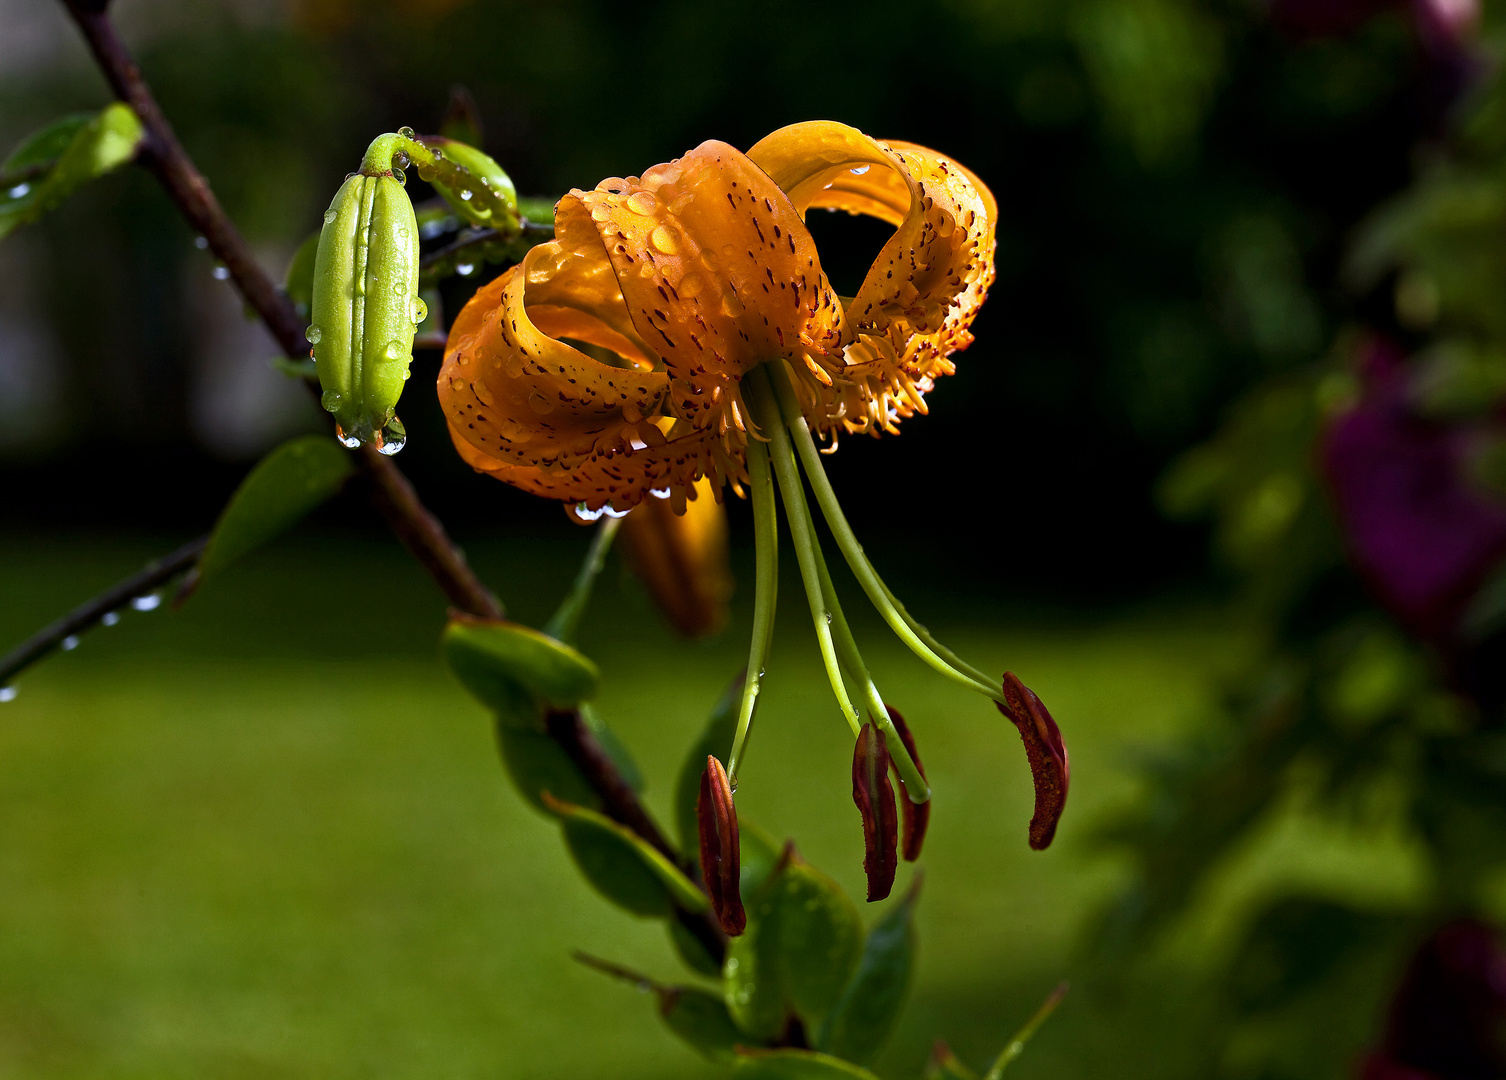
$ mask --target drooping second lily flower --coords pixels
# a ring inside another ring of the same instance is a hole
[[[437,387],[455,445],[471,466],[533,493],[563,501],[579,521],[619,515],[655,496],[682,510],[700,478],[709,478],[717,499],[726,483],[753,499],[759,570],[749,674],[727,771],[734,782],[754,712],[772,629],[777,561],[775,487],[783,498],[823,657],[840,710],[858,738],[867,712],[911,803],[923,804],[931,793],[856,649],[816,540],[801,472],[865,592],[898,636],[940,673],[1009,707],[1000,683],[960,661],[910,618],[867,562],[826,480],[816,443],[847,433],[897,433],[900,420],[926,410],[925,396],[972,339],[969,327],[992,281],[997,203],[978,177],[942,154],[910,143],[878,141],[840,123],[808,122],[780,129],[744,153],[722,142],[708,141],[676,161],[568,194],[556,207],[556,240],[532,249],[522,263],[480,290],[454,322]],[[852,299],[839,298],[827,279],[803,215],[815,207],[872,215],[896,228]]]

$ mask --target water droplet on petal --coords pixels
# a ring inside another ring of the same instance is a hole
[[[666,226],[661,225],[654,229],[650,237],[650,242],[656,250],[665,255],[675,255],[680,251],[678,239],[673,231]]]
[[[141,612],[147,612],[155,610],[161,605],[162,599],[161,595],[156,593],[149,593],[137,597],[131,600],[131,607],[135,610]]]
[[[529,395],[528,403],[535,413],[541,415],[545,415],[555,410],[555,403],[535,390]]]
[[[317,345],[322,339],[322,331],[320,327],[314,324],[310,324],[306,329],[305,333],[305,337],[308,342],[313,345]]]
[[[869,172],[871,166],[866,164],[860,166],[852,167],[849,171],[854,175],[863,175]]]
[[[658,207],[658,201],[651,193],[644,191],[638,191],[627,198],[626,204],[629,209],[640,215],[652,215]]]
[[[722,297],[721,305],[724,315],[730,318],[740,317],[746,310],[745,306],[734,293],[729,290]]]
[[[0,687],[0,703],[8,703],[15,700],[18,695],[18,689],[14,686]]]
[[[79,639],[77,635],[69,635],[61,640],[60,647],[65,651],[71,651],[77,648],[79,643]]]
[[[682,298],[693,298],[701,293],[704,287],[704,279],[698,274],[693,272],[685,275],[677,285],[676,290]]]

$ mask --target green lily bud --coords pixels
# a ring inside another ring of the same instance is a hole
[[[325,214],[315,261],[311,310],[312,322],[307,331],[323,392],[322,405],[337,418],[340,440],[350,448],[372,441],[383,454],[397,453],[405,442],[405,431],[394,410],[409,372],[415,329],[427,312],[418,296],[419,238],[415,215],[400,170],[392,168],[393,153],[386,153],[385,166],[378,145],[394,137],[385,135],[374,142],[360,171],[344,181]]]
[[[457,140],[440,136],[424,136],[419,141],[443,161],[451,162],[465,171],[434,169],[432,176],[426,162],[414,160],[422,175],[463,220],[472,225],[492,225],[506,232],[516,228],[517,198],[515,187],[509,176],[495,160],[477,148]],[[501,204],[508,221],[494,221],[497,203]],[[475,190],[478,182],[483,191]],[[491,198],[476,198],[487,194]]]

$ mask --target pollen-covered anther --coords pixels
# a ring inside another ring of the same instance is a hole
[[[714,911],[723,930],[730,936],[739,936],[746,927],[746,917],[740,894],[740,845],[737,816],[728,777],[720,761],[709,754],[703,774],[697,804],[700,861],[704,880]]]
[[[898,864],[898,827],[895,796],[888,776],[890,759],[884,738],[872,723],[863,725],[856,741],[852,766],[853,798],[862,818],[865,852],[863,865],[867,881],[867,901],[883,900],[891,892]]]
[[[1025,748],[1035,790],[1035,810],[1029,825],[1029,844],[1034,850],[1044,850],[1053,840],[1067,797],[1069,782],[1069,763],[1066,749],[1059,729],[1041,700],[1012,673],[1005,673],[1002,692],[1007,702],[996,706],[1019,730]]]

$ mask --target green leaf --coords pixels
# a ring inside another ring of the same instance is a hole
[[[919,891],[912,889],[899,903],[891,905],[890,909],[869,931],[859,966],[814,1040],[817,1048],[855,1062],[870,1061],[892,1028],[902,1007],[912,973],[916,943],[913,913]]]
[[[738,676],[727,688],[714,707],[710,717],[699,738],[690,748],[680,770],[675,791],[675,813],[682,849],[699,852],[697,806],[701,780],[708,755],[713,755],[724,762],[730,751],[734,736],[744,677]]]
[[[284,292],[293,303],[301,318],[307,318],[312,308],[313,286],[318,244],[322,230],[316,230],[305,238],[294,254],[286,270],[284,282]]]
[[[700,938],[691,932],[677,919],[669,919],[666,924],[671,941],[681,959],[691,971],[715,979],[721,978],[722,966],[720,959],[712,955]]]
[[[733,1074],[736,1080],[879,1080],[874,1074],[856,1065],[819,1052],[783,1049],[770,1051],[753,1051],[739,1056]]]
[[[739,891],[746,904],[752,900],[778,864],[782,849],[771,835],[750,821],[740,820],[739,825],[740,853],[739,857],[740,867]],[[691,841],[698,851],[698,837]]]
[[[791,1008],[813,1029],[836,1002],[857,967],[863,946],[863,928],[856,908],[835,883],[789,850],[780,864],[747,901],[748,925],[744,934],[730,940],[723,975],[724,994],[734,1020],[748,1034],[768,1039],[780,1033]]]
[[[806,1020],[808,1029],[813,1029],[833,1007],[858,966],[863,949],[864,929],[857,908],[835,882],[807,863],[794,858],[783,873],[780,880],[779,945],[785,991],[790,1004]]]
[[[670,1030],[702,1055],[713,1061],[730,1061],[735,1058],[734,1047],[746,1043],[746,1039],[734,1023],[723,999],[701,989],[674,987],[662,991],[660,1005],[661,1016]]]
[[[354,458],[328,435],[312,435],[291,439],[270,452],[253,468],[228,502],[196,567],[189,589],[195,588],[248,553],[282,533],[338,492],[355,470]]]
[[[606,724],[599,714],[586,702],[579,707],[581,717],[585,725],[630,788],[640,794],[644,791],[645,781],[628,747]]]
[[[308,357],[298,358],[290,358],[282,356],[274,356],[269,359],[269,364],[276,370],[293,379],[307,379],[311,380],[317,378],[317,368],[313,359]]]
[[[554,812],[544,802],[542,793],[547,792],[557,799],[593,809],[600,809],[600,799],[560,745],[544,733],[524,729],[519,725],[499,719],[497,726],[498,743],[505,770],[518,791],[529,803],[542,812],[554,816]]]
[[[21,226],[36,221],[84,184],[106,174],[134,157],[143,137],[143,127],[131,108],[117,101],[96,114],[76,114],[62,118],[23,141],[0,167],[0,239]]]
[[[546,807],[561,818],[567,843],[582,873],[604,896],[633,913],[646,916],[665,916],[674,903],[698,914],[709,910],[709,900],[670,860],[625,827],[598,812],[545,795],[541,796]]]
[[[452,671],[470,693],[504,717],[517,715],[516,687],[521,686],[531,694],[558,709],[574,708],[583,700],[595,695],[600,675],[594,663],[574,649],[534,629],[516,623],[458,615],[452,618],[441,636],[441,653]]]

